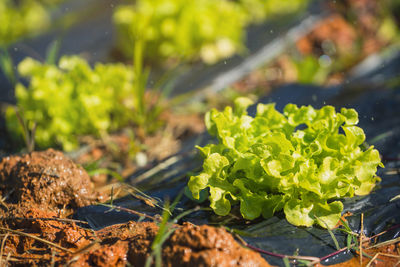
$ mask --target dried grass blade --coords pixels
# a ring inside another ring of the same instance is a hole
[[[106,204],[99,204],[108,207],[111,209],[114,209],[122,211],[136,215],[145,217],[154,221],[156,221],[156,218],[153,216],[148,215],[144,213],[143,213],[133,210],[119,206],[110,205]]]
[[[379,243],[372,246],[369,246],[368,249],[377,248],[395,243],[400,242],[400,237],[393,239]]]
[[[5,198],[1,198],[0,201],[0,205],[4,206],[8,212],[9,209],[6,203],[5,204],[5,199],[7,198],[3,197]]]
[[[50,246],[54,247],[67,253],[72,253],[72,251],[59,245],[33,235],[19,231],[5,228],[4,227],[0,227],[0,230],[13,233],[16,234],[34,239],[38,241],[46,244]]]
[[[366,266],[366,267],[370,267],[373,263],[374,261],[378,259],[379,261],[378,257],[381,256],[396,258],[400,258],[400,256],[398,255],[389,254],[385,253],[384,253],[379,252],[375,254],[374,257],[370,260]]]
[[[94,240],[94,241],[87,245],[74,252],[73,255],[77,255],[76,256],[86,253],[86,252],[94,250],[98,248],[98,246],[97,246],[100,242],[100,240]]]
[[[33,218],[15,217],[0,217],[0,220],[34,220],[51,221],[64,222],[71,223],[75,223],[88,224],[88,222],[80,220],[65,218]]]
[[[360,237],[359,246],[360,262],[360,266],[362,266],[363,253],[362,248],[364,233],[364,228],[363,230],[364,226],[363,223],[364,215],[365,214],[361,213],[361,227],[360,234],[359,239]]]
[[[366,267],[370,267],[372,263],[376,260],[379,255],[379,253],[376,253],[372,259],[370,260],[366,266]]]
[[[0,253],[1,257],[0,258],[0,267],[4,266],[3,265],[3,256],[5,243],[7,238],[8,238],[9,234],[10,233],[6,233],[6,234],[2,241],[1,246]],[[6,260],[5,263],[7,262]]]

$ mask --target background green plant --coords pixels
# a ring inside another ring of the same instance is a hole
[[[343,205],[339,198],[368,194],[380,179],[375,175],[378,166],[383,167],[378,151],[371,146],[365,150],[361,147],[365,140],[365,135],[362,129],[356,126],[359,117],[355,110],[342,108],[337,114],[333,106],[325,106],[319,110],[308,106],[298,107],[292,104],[286,105],[283,114],[277,111],[273,104],[258,104],[255,118],[247,115],[246,109],[253,102],[247,98],[237,98],[235,102],[235,110],[227,106],[223,112],[213,109],[205,115],[206,126],[210,134],[218,138],[218,144],[210,144],[204,147],[198,147],[204,159],[203,172],[190,178],[188,185],[195,199],[199,199],[201,190],[209,188],[211,207],[218,215],[228,215],[232,204],[240,203],[240,210],[243,217],[251,220],[261,216],[268,218],[277,212],[283,210],[288,221],[296,226],[310,226],[317,223],[322,227],[333,228],[340,219]]]
[[[21,0],[17,1],[13,0],[2,0],[0,3],[0,47],[6,47],[20,38],[28,35],[32,35],[45,31],[50,25],[50,16],[49,9],[64,0]]]
[[[7,47],[11,43],[23,36],[37,33],[46,28],[49,24],[49,16],[44,7],[39,1],[27,0],[18,1],[8,0],[2,0],[0,3],[0,47]]]
[[[319,59],[314,56],[310,55],[300,58],[293,61],[296,67],[298,79],[297,79],[299,83],[310,84],[314,83],[317,84],[322,84],[328,76],[330,70],[331,72],[331,67],[322,65]]]
[[[16,80],[13,61],[10,56],[7,50],[8,46],[23,36],[35,34],[48,27],[49,23],[49,17],[44,7],[40,2],[32,0],[23,0],[18,2],[11,0],[2,0],[0,3],[0,68],[4,73],[10,82],[14,84]]]
[[[242,7],[249,17],[251,22],[260,22],[266,19],[277,15],[281,15],[293,13],[298,11],[306,6],[309,0],[237,0],[236,2]]]
[[[145,59],[160,62],[165,59],[172,59],[195,60],[199,58],[208,63],[213,63],[220,59],[231,55],[242,47],[243,31],[247,19],[241,8],[233,2],[224,0],[199,0],[195,1],[177,0],[139,0],[133,5],[120,6],[115,10],[114,21],[117,27],[118,43],[123,52],[130,57],[133,52],[132,40],[140,38],[146,45]],[[146,27],[137,26],[146,22]]]
[[[2,0],[0,3],[0,68],[12,84],[15,84],[17,78],[14,69],[14,64],[12,59],[7,50],[11,44],[22,38],[36,35],[45,31],[50,27],[50,10],[64,0]]]
[[[129,58],[133,52],[132,40],[137,39],[138,35],[146,44],[146,59],[155,62],[161,62],[166,59],[194,61],[200,59],[205,63],[212,64],[235,53],[243,50],[244,46],[243,42],[245,38],[245,28],[248,24],[261,21],[268,17],[278,14],[285,14],[294,12],[305,6],[308,0],[241,0],[237,1],[217,0],[199,0],[195,1],[177,0],[139,0],[134,4],[117,7],[114,16],[114,21],[116,25],[118,37],[118,44],[121,50]],[[143,23],[147,23],[147,27],[137,26]]]
[[[21,76],[28,77],[30,81],[28,88],[19,82],[16,87],[17,108],[23,114],[28,130],[36,126],[35,140],[39,147],[48,147],[61,145],[66,152],[78,147],[78,136],[89,135],[99,136],[118,129],[129,124],[148,124],[147,129],[158,123],[156,119],[160,108],[153,109],[144,103],[144,89],[137,86],[146,86],[146,82],[138,84],[134,82],[136,78],[132,67],[121,64],[96,64],[93,69],[84,59],[77,56],[65,56],[60,59],[58,66],[39,62],[30,58],[26,59],[19,64],[18,69]],[[14,108],[10,107],[6,110],[7,128],[17,137],[22,136],[22,130]]]

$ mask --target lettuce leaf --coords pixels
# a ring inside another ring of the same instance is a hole
[[[308,227],[315,224],[325,227],[333,228],[339,220],[343,209],[341,198],[369,194],[380,179],[376,174],[378,166],[383,167],[378,151],[372,146],[364,150],[361,145],[366,141],[364,131],[356,125],[358,121],[358,113],[353,109],[342,108],[340,112],[336,112],[334,107],[328,106],[318,109],[308,106],[299,107],[293,104],[288,104],[281,113],[275,109],[275,104],[258,104],[255,118],[247,115],[246,108],[253,103],[244,97],[236,99],[234,108],[226,107],[222,112],[213,109],[206,114],[205,119],[209,133],[218,138],[219,144],[210,144],[204,147],[198,147],[204,159],[202,172],[190,178],[188,186],[194,198],[198,200],[201,190],[210,190],[210,205],[217,215],[227,215],[234,204],[239,203],[241,215],[246,219],[252,220],[261,216],[268,218],[283,210],[287,220],[294,225]]]
[[[132,68],[121,64],[104,64],[98,63],[92,68],[87,61],[78,56],[63,56],[57,65],[42,63],[31,58],[25,58],[18,66],[18,71],[21,76],[28,78],[30,82],[28,86],[18,82],[15,89],[18,110],[23,111],[24,118],[28,123],[28,128],[32,129],[34,124],[36,125],[35,142],[41,148],[60,146],[67,152],[77,148],[79,144],[78,137],[86,135],[100,136],[105,133],[120,129],[136,119],[134,101],[135,97],[133,85],[134,78]],[[17,141],[22,140],[23,132],[13,108],[9,107],[6,114],[7,126]]]

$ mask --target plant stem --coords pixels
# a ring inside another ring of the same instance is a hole
[[[145,122],[144,115],[145,117],[145,101],[144,96],[147,80],[146,74],[143,71],[143,57],[144,41],[137,37],[134,42],[134,48],[133,59],[134,67],[133,65],[134,75],[134,98],[136,111],[138,115],[139,120],[136,122],[140,125]]]
[[[345,247],[341,249],[327,255],[320,258],[320,261],[323,261],[338,254],[339,254],[344,251],[352,249],[355,245],[356,244],[353,244],[349,247]]]
[[[8,52],[7,47],[3,46],[0,46],[0,70],[2,69],[6,77],[10,82],[12,86],[15,86],[16,82],[16,74],[14,68],[14,64],[12,59],[9,53]]]

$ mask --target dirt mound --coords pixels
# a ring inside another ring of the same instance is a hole
[[[77,208],[100,201],[102,197],[94,191],[93,186],[87,173],[67,158],[60,152],[50,149],[42,152],[34,152],[19,156],[12,156],[4,158],[0,163],[0,194],[2,199],[0,213],[0,226],[3,233],[1,241],[2,245],[2,259],[12,265],[48,265],[52,262],[64,262],[65,258],[78,249],[88,244],[94,239],[92,231],[80,227],[72,220],[65,218]]]
[[[177,226],[173,234],[167,240],[162,250],[162,258],[163,266],[228,266],[269,266],[269,264],[258,254],[248,249],[241,247],[226,230],[205,225],[201,226],[197,226],[187,223],[182,226]],[[82,255],[79,258],[74,264],[74,266],[124,266],[128,263],[133,266],[144,266],[147,259],[151,254],[151,245],[158,231],[158,227],[155,223],[149,222],[136,223],[135,221],[124,224],[111,226],[96,232],[97,237],[102,240],[100,248],[93,250]]]
[[[6,233],[3,238],[4,245],[2,250],[4,259],[8,257],[10,266],[31,265],[49,265],[53,263],[56,267],[65,265],[78,267],[95,266],[144,266],[147,259],[152,254],[151,245],[158,232],[158,226],[152,222],[130,222],[123,224],[111,226],[96,232],[79,227],[75,222],[65,219],[58,219],[55,213],[42,211],[35,209],[26,209],[12,214],[20,216],[20,212],[26,212],[26,218],[17,217],[0,220],[1,230]],[[223,229],[209,226],[197,226],[189,224],[181,226],[176,226],[175,232],[167,240],[162,250],[162,258],[163,266],[270,266],[258,253],[242,247],[234,240],[232,236]]]
[[[96,236],[100,239],[100,246],[80,255],[73,264],[73,266],[125,266],[128,262],[133,266],[144,266],[146,259],[151,253],[151,245],[158,231],[158,228],[156,224],[152,222],[143,222],[139,223],[135,222],[127,222],[129,223],[110,226],[96,232]]]
[[[75,209],[102,200],[94,190],[88,174],[61,153],[50,149],[43,152],[33,152],[29,154],[4,158],[0,164],[0,192],[3,199],[0,203],[1,260],[0,265],[19,266],[34,265],[45,266],[49,265],[56,266],[143,266],[152,253],[152,244],[160,230],[155,222],[132,222],[111,226],[95,232],[85,228],[88,224],[67,218]],[[221,228],[186,224],[182,226],[172,225],[173,233],[165,242],[161,252],[163,266],[269,266],[267,262],[258,254],[240,246],[231,235]]]
[[[30,265],[48,265],[52,262],[65,263],[68,258],[81,248],[91,243],[95,238],[93,232],[78,226],[75,221],[65,218],[60,218],[56,212],[43,210],[39,207],[31,207],[12,205],[7,212],[2,212],[0,222],[1,230],[4,234],[2,237],[2,255],[11,266]]]
[[[212,227],[206,225],[200,226],[189,224],[184,224],[180,229],[176,230],[167,243],[163,251],[163,262],[168,266],[229,266],[247,266],[251,267],[262,266],[269,266],[265,260],[257,253],[248,249],[244,248],[237,243],[232,236],[225,229]]]
[[[15,203],[31,205],[34,203],[45,206],[50,209],[74,209],[94,203],[99,197],[94,191],[88,175],[83,168],[77,166],[60,152],[50,149],[42,152],[34,152],[21,156],[13,156],[4,158],[0,164],[0,192],[7,203]]]

